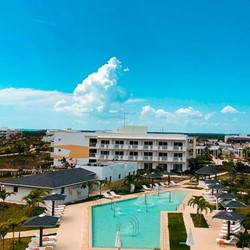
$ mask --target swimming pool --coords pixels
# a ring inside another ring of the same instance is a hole
[[[92,247],[107,248],[115,248],[115,240],[117,231],[120,230],[122,242],[122,248],[145,249],[160,248],[160,211],[176,211],[188,193],[184,191],[172,191],[151,195],[143,193],[140,197],[121,201],[116,200],[115,202],[110,201],[109,203],[92,207]]]

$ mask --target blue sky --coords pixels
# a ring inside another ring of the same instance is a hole
[[[207,1],[128,0],[124,1],[104,0],[69,1],[47,0],[10,0],[2,3],[0,11],[0,127],[44,129],[48,128],[97,129],[112,129],[127,125],[147,126],[149,131],[217,133],[250,133],[250,103],[249,99],[250,69],[250,18],[249,14],[250,2],[246,0],[238,2],[230,0]]]

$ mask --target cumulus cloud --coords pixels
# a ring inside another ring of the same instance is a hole
[[[176,114],[181,115],[189,116],[198,117],[202,117],[202,114],[198,111],[191,107],[187,107],[189,108],[181,108],[177,110],[176,109]]]
[[[141,115],[144,116],[148,116],[146,115],[150,116],[163,117],[167,117],[169,116],[169,112],[166,111],[162,109],[157,109],[157,110],[153,108],[149,105],[144,106],[142,108]]]
[[[119,86],[117,84],[118,79],[123,73],[121,62],[115,57],[113,57],[104,65],[99,68],[97,72],[90,74],[82,83],[78,84],[73,93],[73,99],[71,103],[61,100],[56,103],[55,108],[57,110],[65,111],[69,111],[76,115],[80,116],[87,113],[90,113],[97,116],[118,113],[121,111],[121,106],[130,98],[127,92]]]
[[[229,105],[228,105],[224,107],[220,112],[224,114],[232,114],[239,113],[239,111],[233,107]]]

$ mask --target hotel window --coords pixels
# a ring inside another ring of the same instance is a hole
[[[159,146],[167,146],[168,144],[168,142],[164,141],[160,141],[159,144]]]
[[[130,154],[128,155],[133,156],[138,156],[138,152],[134,151],[132,151],[128,153]]]
[[[61,194],[64,194],[65,192],[65,187],[62,187],[61,190]]]
[[[144,169],[147,170],[152,170],[153,166],[153,164],[151,163],[144,163]]]
[[[116,142],[115,140],[115,144],[122,145],[124,145],[124,141],[117,140]]]
[[[108,140],[101,140],[101,144],[109,145],[110,143],[110,141]]]
[[[18,191],[18,186],[13,186],[13,192],[17,193]]]
[[[183,143],[181,142],[174,142],[174,147],[182,147],[183,145]]]
[[[103,155],[109,155],[109,151],[101,151],[100,154]]]
[[[144,145],[147,146],[152,146],[153,144],[153,142],[151,141],[144,141]]]
[[[138,145],[138,141],[129,141],[129,144],[132,145]]]
[[[121,179],[121,174],[119,174],[118,177],[118,179]]]
[[[124,152],[122,151],[115,151],[115,155],[118,156],[123,156],[124,154]]]

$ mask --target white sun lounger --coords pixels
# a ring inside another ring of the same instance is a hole
[[[229,240],[221,238],[216,238],[216,241],[221,243],[228,244],[234,244],[233,238],[234,240],[235,236],[230,236]]]
[[[109,193],[103,192],[102,193],[102,194],[105,198],[110,199],[114,199],[114,196],[107,194]]]
[[[120,198],[121,196],[122,195],[117,195],[114,191],[110,191],[110,193],[113,197]]]
[[[145,185],[142,185],[142,188],[147,191],[151,191],[152,189],[153,188],[149,188]]]

